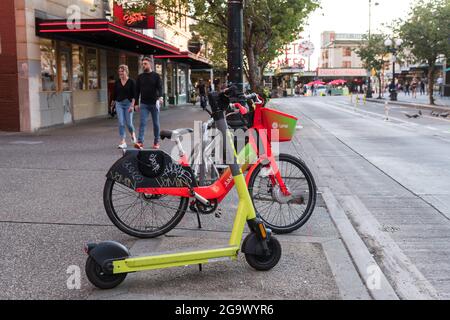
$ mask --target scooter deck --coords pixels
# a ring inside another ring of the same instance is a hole
[[[135,272],[140,271],[161,269],[182,266],[202,264],[227,260],[236,260],[240,248],[236,246],[209,250],[204,250],[178,253],[149,256],[138,257],[114,261],[113,264],[113,273],[115,274]]]

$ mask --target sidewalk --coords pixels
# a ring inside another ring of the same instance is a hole
[[[450,98],[446,97],[442,98],[435,94],[435,105],[433,106],[429,104],[429,95],[422,95],[418,94],[416,99],[411,96],[413,95],[406,95],[402,92],[398,92],[397,102],[390,101],[388,92],[384,94],[384,99],[376,99],[377,95],[374,95],[374,98],[370,99],[367,99],[367,101],[379,103],[385,103],[386,100],[390,103],[388,104],[405,106],[419,108],[423,108],[438,111],[444,111],[442,112],[450,111]]]
[[[4,248],[2,270],[0,277],[0,299],[216,299],[328,299],[371,299],[326,208],[318,206],[307,225],[290,235],[278,237],[283,247],[282,259],[276,269],[267,273],[259,273],[250,268],[242,257],[235,263],[221,262],[205,265],[202,273],[195,267],[130,274],[123,285],[114,290],[102,292],[92,287],[87,280],[83,270],[86,258],[82,248],[86,243],[113,240],[123,243],[135,254],[153,253],[192,248],[206,248],[227,243],[237,207],[237,195],[234,190],[221,204],[222,214],[219,218],[212,215],[201,217],[203,229],[198,231],[196,215],[187,212],[180,225],[167,236],[149,240],[138,240],[127,236],[114,227],[107,217],[103,206],[102,193],[107,169],[122,155],[115,147],[118,139],[117,120],[97,119],[71,126],[48,129],[32,134],[0,134],[0,194],[0,246]],[[161,128],[166,129],[192,127],[194,120],[206,120],[209,115],[198,106],[186,105],[161,112]],[[78,267],[81,273],[81,290],[68,290],[68,266]],[[171,150],[173,142],[166,140],[161,143],[162,150]],[[151,127],[147,132],[146,141],[152,141]]]

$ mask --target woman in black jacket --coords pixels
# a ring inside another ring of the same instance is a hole
[[[136,143],[135,129],[133,123],[133,116],[135,104],[136,85],[134,80],[129,78],[129,70],[127,65],[120,65],[118,70],[119,76],[119,80],[116,81],[113,93],[113,104],[115,104],[119,125],[119,132],[121,139],[118,149],[127,149],[125,126],[127,127],[131,137],[132,144]]]

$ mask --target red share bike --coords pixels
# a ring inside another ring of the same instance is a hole
[[[217,210],[218,206],[233,188],[234,183],[230,168],[226,169],[209,185],[199,184],[199,175],[190,164],[181,142],[181,136],[192,133],[193,129],[178,129],[171,131],[161,131],[161,138],[174,140],[179,151],[179,158],[176,162],[172,157],[162,150],[130,150],[119,160],[115,163],[108,173],[104,191],[104,205],[109,218],[122,231],[137,238],[154,238],[169,232],[181,221],[190,204],[195,207],[197,214],[212,214]],[[309,169],[301,159],[287,154],[274,155],[272,151],[272,142],[288,142],[292,140],[297,128],[297,118],[288,114],[265,107],[261,98],[255,94],[241,96],[236,102],[229,104],[230,116],[239,118],[235,127],[245,128],[247,132],[245,146],[237,156],[242,172],[246,174],[246,183],[258,215],[269,229],[278,234],[290,233],[298,229],[308,221],[315,208],[317,192],[315,181]],[[246,107],[239,101],[247,101]],[[237,121],[228,120],[229,124]]]

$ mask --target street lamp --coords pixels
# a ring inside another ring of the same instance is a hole
[[[403,40],[399,39],[387,39],[384,44],[388,52],[392,53],[393,57],[393,71],[392,80],[389,91],[390,91],[391,95],[390,94],[391,101],[397,101],[397,93],[395,81],[395,65],[397,58],[397,54],[399,50],[403,43]]]
[[[369,70],[368,84],[367,88],[367,92],[366,97],[368,98],[372,98],[371,79],[371,70]],[[372,0],[369,0],[369,37],[368,42],[369,40],[369,46],[371,43],[371,20]],[[380,4],[377,2],[375,2],[374,6],[378,6]]]

